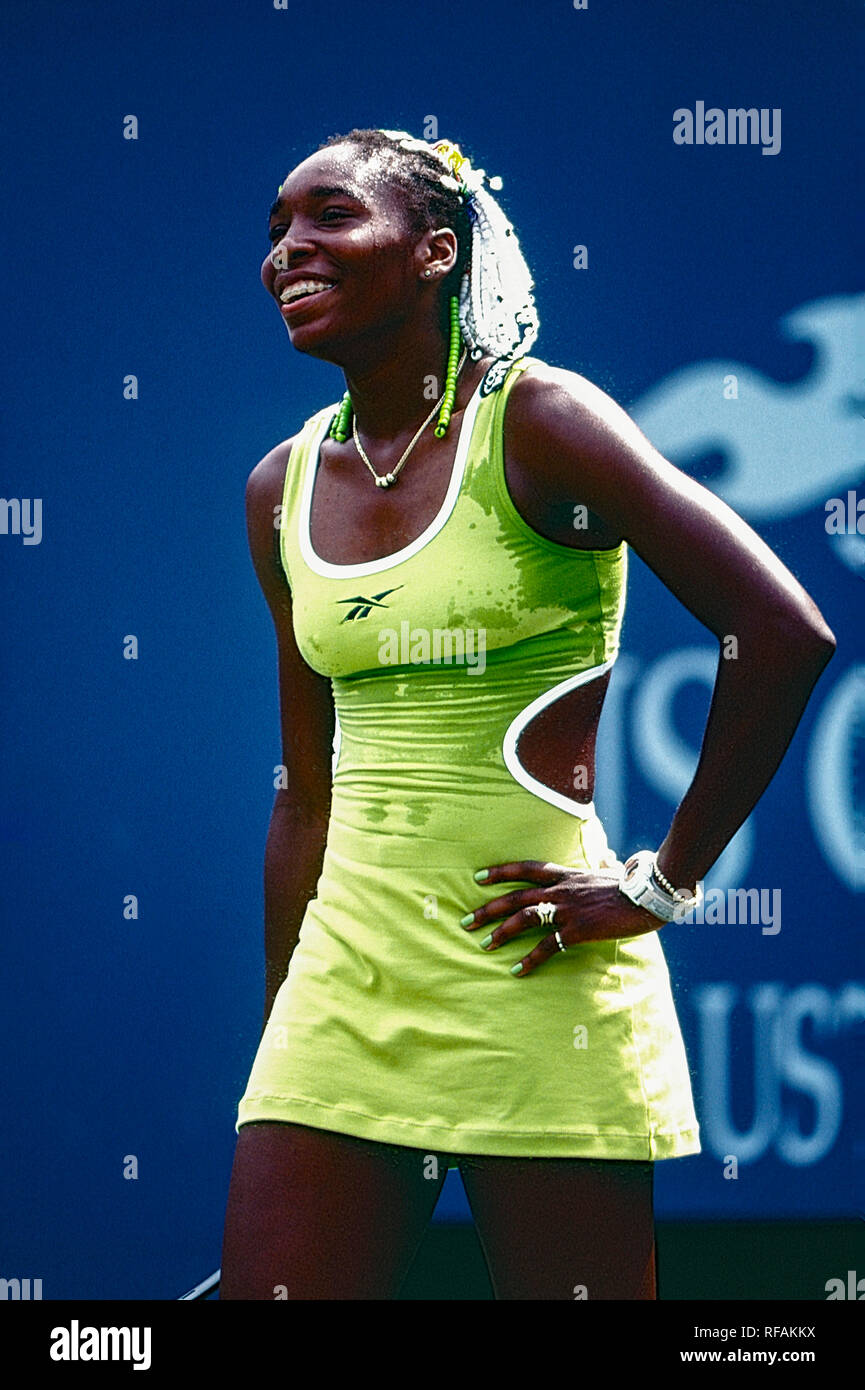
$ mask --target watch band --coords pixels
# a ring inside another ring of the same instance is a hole
[[[688,890],[680,889],[676,889],[664,875],[660,870],[656,858],[652,870],[652,875],[655,881],[662,890],[674,898],[680,901],[689,901],[693,899],[694,895]]]
[[[663,921],[677,920],[682,921],[689,912],[698,906],[702,896],[701,887],[698,883],[696,895],[684,890],[666,891],[658,881],[655,860],[655,851],[641,850],[632,855],[626,862],[618,886],[620,892],[636,905],[643,907]]]

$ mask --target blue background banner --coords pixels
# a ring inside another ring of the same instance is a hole
[[[863,178],[852,153],[860,114],[853,63],[858,5],[771,0],[754,3],[458,3],[412,12],[394,0],[324,0],[305,10],[264,0],[191,6],[5,2],[1,12],[6,330],[0,559],[6,596],[2,691],[5,768],[0,805],[4,915],[0,1032],[7,1139],[0,1155],[0,1276],[43,1278],[44,1298],[173,1297],[217,1265],[237,1106],[258,1040],[263,985],[262,863],[279,749],[274,631],[249,560],[242,498],[255,461],[344,389],[338,369],[295,353],[259,279],[269,204],[286,172],[329,134],[371,124],[453,141],[504,184],[501,196],[535,277],[542,330],[534,354],[589,377],[628,409],[662,453],[717,491],[753,525],[813,595],[839,641],[778,775],[707,881],[719,919],[663,929],[703,1132],[703,1154],[657,1165],[658,1217],[851,1217],[864,1214],[865,1103],[854,1076],[865,1025],[861,922],[865,867],[865,481],[862,284],[854,258],[853,207]],[[718,652],[713,638],[633,556],[622,651],[602,720],[597,803],[618,853],[659,843],[694,768]],[[761,140],[733,144],[727,111],[765,111]],[[459,1178],[450,1174],[436,1219],[466,1215]],[[779,912],[743,922],[741,888]],[[699,104],[703,143],[674,139]]]

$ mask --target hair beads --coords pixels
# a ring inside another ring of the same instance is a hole
[[[329,437],[341,443],[347,439],[350,427],[352,408],[350,393],[346,390],[340,405],[331,422],[329,430]]]
[[[456,296],[450,296],[450,334],[445,389],[434,434],[440,438],[445,435],[449,424],[456,392],[456,381],[461,341],[459,322],[459,308]],[[333,416],[328,433],[329,437],[341,443],[346,441],[351,430],[351,419],[353,411],[350,394],[347,390],[337,411]]]
[[[437,423],[434,429],[434,435],[440,439],[446,434],[450,420],[455,398],[456,388],[457,365],[461,340],[458,301],[456,296],[450,296],[450,334],[449,353],[446,374],[445,392]]]

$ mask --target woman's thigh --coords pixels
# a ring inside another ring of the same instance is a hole
[[[656,1298],[653,1207],[653,1162],[472,1156],[459,1160],[461,1174],[497,1299],[595,1299],[650,1300]]]
[[[220,1300],[395,1299],[422,1238],[447,1173],[447,1158],[435,1154],[366,1140],[288,1122],[261,1121],[240,1126],[227,1202],[220,1288]]]

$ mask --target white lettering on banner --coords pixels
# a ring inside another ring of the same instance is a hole
[[[776,1018],[776,1065],[779,1078],[789,1086],[812,1098],[816,1113],[813,1132],[809,1135],[802,1134],[791,1120],[778,1129],[776,1148],[780,1159],[792,1166],[807,1166],[823,1158],[832,1146],[840,1129],[843,1112],[843,1090],[839,1073],[829,1061],[806,1050],[802,1045],[801,1033],[803,1020],[810,1017],[816,1038],[831,1037],[834,1032],[835,1018],[834,1002],[828,989],[817,984],[800,986],[788,995]]]
[[[627,812],[638,791],[627,777],[626,750],[629,746],[643,779],[655,793],[677,807],[689,785],[698,762],[698,749],[686,743],[675,724],[675,707],[680,692],[691,681],[705,685],[708,705],[718,663],[718,650],[703,646],[677,648],[644,668],[636,657],[624,653],[614,665],[598,733],[595,803],[611,846],[620,856],[632,850]],[[812,833],[830,869],[851,892],[865,891],[865,805],[857,804],[857,768],[865,757],[865,664],[850,667],[825,697],[814,724],[805,764],[805,802]],[[707,887],[744,888],[754,852],[754,816],[752,812],[705,878]],[[790,778],[783,766],[778,776]]]
[[[856,804],[855,790],[856,742],[860,742],[860,757],[865,755],[865,665],[856,665],[847,670],[823,702],[814,727],[806,765],[806,793],[814,835],[825,858],[838,877],[854,892],[865,891],[865,806]]]
[[[857,983],[849,983],[840,990],[836,1000],[835,1019],[835,1026],[839,1029],[857,1022],[865,1022],[865,986]]]
[[[749,520],[788,518],[819,505],[821,532],[826,499],[856,485],[865,477],[862,453],[861,416],[852,405],[863,392],[859,375],[865,294],[828,296],[804,303],[778,320],[778,334],[788,341],[806,341],[814,346],[813,364],[805,376],[794,382],[779,382],[741,360],[711,358],[690,363],[665,376],[630,406],[629,412],[657,449],[681,467],[712,452],[724,455],[724,472],[710,482],[711,489]],[[738,398],[725,400],[720,385],[732,374],[738,379]]]
[[[739,992],[737,985],[718,983],[696,987],[692,996],[700,1020],[699,1051],[703,1096],[701,1130],[707,1146],[717,1157],[734,1152],[741,1165],[755,1161],[768,1148],[778,1123],[777,1091],[772,1079],[772,1022],[780,1000],[781,986],[763,985],[750,992],[749,1001],[754,1016],[753,1031],[754,1081],[753,1119],[750,1131],[740,1132],[734,1127],[731,1111],[730,1058],[731,1044],[729,1018]]]
[[[731,1103],[731,1058],[741,1053],[739,1031],[731,1018],[741,993],[737,984],[722,982],[698,986],[692,994],[699,1018],[699,1052],[703,1100],[700,1123],[707,1148],[719,1159],[734,1152],[740,1164],[754,1162],[774,1146],[779,1159],[791,1166],[810,1166],[827,1156],[838,1136],[843,1115],[843,1082],[836,1067],[827,1059],[805,1049],[801,1039],[802,1022],[811,1019],[815,1037],[830,1039],[865,1016],[865,986],[853,981],[834,992],[822,984],[805,984],[792,989],[779,982],[760,983],[747,990],[746,1003],[752,1016],[753,1040],[748,1052],[753,1058],[753,1086],[746,1088],[753,1096],[751,1128],[743,1132],[735,1128]],[[782,1085],[810,1098],[815,1116],[812,1133],[804,1135],[782,1105]]]

